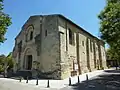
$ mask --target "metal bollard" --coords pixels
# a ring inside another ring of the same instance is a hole
[[[49,83],[49,79],[47,83],[47,88],[49,88],[50,87]]]
[[[69,76],[69,87],[71,84],[71,78]]]
[[[38,79],[37,77],[36,84],[37,86],[38,84]]]
[[[21,76],[19,82],[21,82],[22,78]]]
[[[78,77],[78,83],[80,83],[79,76]]]
[[[88,82],[88,74],[86,74],[86,79]]]
[[[27,84],[28,82],[28,76],[26,82]]]

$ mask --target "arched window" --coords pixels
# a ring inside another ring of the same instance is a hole
[[[47,30],[45,30],[45,36],[47,36]]]
[[[27,28],[26,33],[26,41],[31,41],[32,40],[34,36],[33,37],[33,32],[34,28],[33,25],[31,25]]]
[[[75,44],[74,39],[74,31],[73,33],[71,29],[69,29],[69,44],[74,45]]]
[[[34,39],[33,38],[33,31],[31,31],[30,34],[30,40]]]

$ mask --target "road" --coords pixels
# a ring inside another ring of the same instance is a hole
[[[105,73],[96,77],[93,78],[87,81],[82,82],[78,84],[73,85],[60,89],[63,90],[120,90],[120,70],[107,70],[103,72],[105,72]]]

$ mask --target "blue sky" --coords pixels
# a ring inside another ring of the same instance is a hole
[[[7,41],[6,39],[5,43],[4,43],[0,45],[0,54],[4,54],[6,55],[10,52],[11,52],[14,46],[14,40],[17,35],[20,31],[22,26],[31,15],[51,14],[61,14],[67,17],[77,24],[82,27],[87,31],[94,35],[94,36],[98,36],[99,34],[99,21],[97,17],[97,16],[104,7],[105,5],[105,0],[4,0],[4,12],[8,14],[9,14],[12,19],[12,24],[8,29],[8,33],[7,31],[6,35]]]

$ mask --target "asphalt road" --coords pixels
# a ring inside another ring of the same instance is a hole
[[[96,77],[93,78],[87,81],[81,82],[82,83],[72,85],[61,89],[62,90],[120,90],[120,70],[107,70],[103,72],[105,72],[105,73]]]

